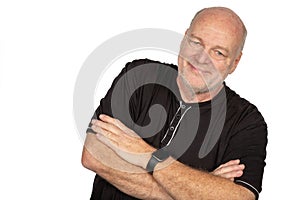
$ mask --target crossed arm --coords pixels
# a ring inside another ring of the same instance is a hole
[[[155,149],[136,136],[134,132],[126,127],[118,120],[102,115],[101,121],[94,119],[92,129],[99,134],[88,134],[83,152],[82,161],[83,165],[89,169],[95,172],[123,192],[140,199],[234,199],[254,199],[254,194],[247,189],[232,182],[233,179],[242,175],[244,165],[239,164],[238,160],[231,161],[220,166],[213,172],[209,173],[193,169],[171,158],[157,165],[152,177],[144,170],[146,166],[151,154]]]
[[[87,134],[85,145],[82,156],[82,164],[87,168],[93,171],[103,178],[105,179],[121,191],[131,196],[141,199],[163,199],[167,200],[172,199],[168,194],[154,179],[154,178],[141,168],[131,164],[122,159],[112,150],[97,139],[95,134]]]

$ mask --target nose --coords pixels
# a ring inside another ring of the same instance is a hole
[[[205,50],[205,49],[200,50],[202,51],[196,52],[198,53],[194,55],[194,59],[198,62],[196,63],[203,64],[210,64],[211,62],[210,56],[209,55]]]

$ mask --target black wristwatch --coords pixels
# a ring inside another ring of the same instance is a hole
[[[151,157],[146,167],[146,170],[151,174],[153,174],[153,171],[155,167],[159,162],[163,162],[165,160],[170,156],[168,152],[164,149],[159,149],[154,152],[153,152]]]

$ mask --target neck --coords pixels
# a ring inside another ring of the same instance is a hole
[[[180,93],[182,100],[187,103],[198,103],[202,102],[209,101],[215,97],[221,90],[224,86],[223,84],[220,84],[205,92],[196,92],[192,89],[191,88],[186,86],[186,84],[182,83],[182,81],[177,76],[177,83]]]

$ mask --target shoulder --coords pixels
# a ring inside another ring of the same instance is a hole
[[[119,73],[117,77],[114,79],[113,86],[122,79],[121,83],[122,82],[128,82],[134,83],[136,79],[137,80],[141,81],[155,78],[156,77],[161,77],[167,75],[167,73],[171,71],[176,71],[177,73],[177,66],[172,64],[165,63],[159,62],[161,61],[156,61],[145,58],[146,59],[136,59],[126,63],[125,65]]]
[[[139,82],[145,84],[152,82],[156,83],[163,82],[168,82],[168,81],[172,82],[177,75],[178,74],[177,70],[177,66],[173,64],[165,63],[158,61],[151,60],[146,58],[147,59],[137,59],[127,63],[120,73],[120,77],[124,75],[125,76],[127,80],[131,78],[130,82],[135,83]],[[165,78],[168,77],[167,79]]]
[[[162,65],[167,66],[169,67],[177,70],[177,66],[173,64],[167,63],[162,62],[153,60],[146,58],[142,59],[136,59],[127,63],[125,67],[128,71],[129,70],[138,66],[142,66],[145,65],[149,66],[153,65],[151,66]]]
[[[230,119],[231,117],[235,119],[237,124],[235,124],[240,126],[240,128],[241,128],[245,126],[253,126],[251,125],[260,126],[267,126],[264,117],[256,106],[244,98],[241,97],[234,91],[227,86],[225,86],[226,93],[227,99],[227,114],[229,115]]]

